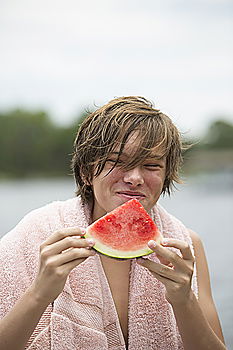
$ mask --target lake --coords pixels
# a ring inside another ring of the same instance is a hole
[[[221,322],[225,338],[229,349],[233,350],[233,336],[232,332],[233,318],[233,273],[231,269],[233,265],[233,256],[232,252],[233,240],[233,175],[228,173],[224,173],[211,176],[205,175],[194,178],[189,178],[185,184],[179,186],[178,190],[169,198],[165,197],[160,199],[160,203],[171,213],[180,219],[185,225],[198,233],[202,238],[205,248],[210,270],[213,294]],[[69,178],[67,179],[48,179],[17,181],[4,181],[0,182],[0,236],[4,234],[14,227],[19,220],[28,212],[43,205],[55,200],[61,200],[70,198],[74,196],[75,186],[73,180]]]

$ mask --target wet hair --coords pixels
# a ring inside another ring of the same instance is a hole
[[[113,165],[112,169],[116,166],[127,142],[130,136],[137,133],[137,146],[134,152],[123,166],[126,169],[130,169],[140,164],[154,154],[154,150],[159,150],[160,157],[166,157],[166,172],[162,192],[170,194],[175,182],[180,183],[182,182],[179,175],[179,169],[182,162],[182,153],[183,147],[180,133],[169,117],[159,110],[154,108],[151,102],[142,97],[136,96],[129,96],[114,99],[102,107],[89,114],[79,127],[74,143],[74,150],[72,160],[72,169],[77,185],[77,190],[76,194],[81,196],[84,201],[93,199],[93,193],[91,184],[93,178],[99,175],[102,171],[110,154],[117,148],[118,154]]]

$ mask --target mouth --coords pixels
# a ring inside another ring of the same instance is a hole
[[[120,192],[116,192],[118,196],[119,196],[126,199],[136,199],[141,200],[147,197],[142,193],[141,192],[127,191],[118,191]]]

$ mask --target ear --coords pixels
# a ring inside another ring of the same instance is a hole
[[[88,180],[85,179],[84,182],[85,185],[88,186],[92,186],[92,183]]]
[[[83,183],[87,186],[92,186],[92,183],[89,178],[84,177],[84,176],[82,173],[81,176]]]
[[[89,171],[88,172],[86,168],[84,172],[83,169],[84,171],[84,167],[81,166],[80,171],[80,175],[83,182],[86,186],[92,186],[93,173],[94,171],[92,167],[89,167]]]

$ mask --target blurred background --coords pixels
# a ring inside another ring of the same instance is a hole
[[[161,198],[161,204],[178,217],[189,227],[197,231],[203,240],[208,258],[214,296],[228,348],[233,349],[232,325],[233,321],[233,256],[232,252],[233,236],[232,224],[233,202],[233,51],[232,33],[233,0],[147,0],[143,1],[119,0],[80,1],[76,0],[34,0],[1,0],[0,9],[0,177],[0,237],[8,232],[29,211],[54,200],[62,200],[74,196],[75,185],[71,175],[70,164],[73,141],[79,124],[88,113],[115,97],[130,95],[141,95],[154,102],[155,107],[170,115],[181,131],[185,140],[195,145],[184,154],[184,166],[181,173],[185,183],[179,186],[171,197]]]

